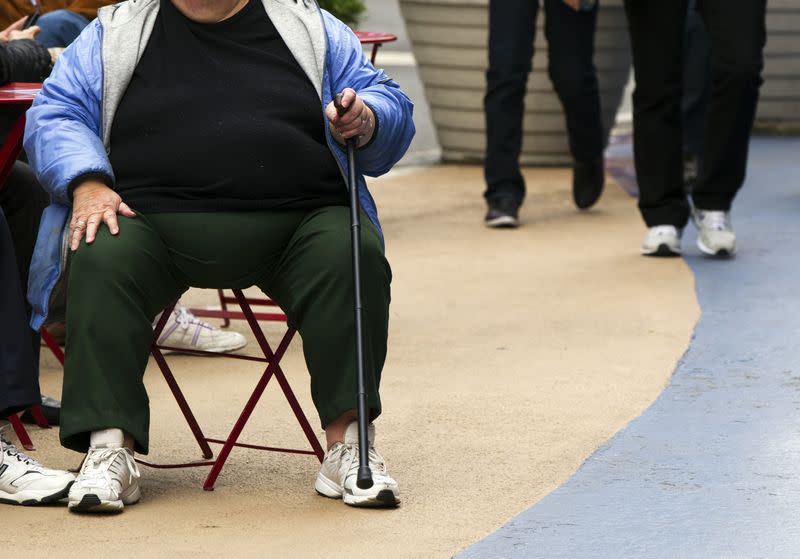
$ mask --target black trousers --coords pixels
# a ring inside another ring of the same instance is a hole
[[[625,0],[632,46],[636,86],[633,99],[634,119],[634,156],[640,192],[639,207],[647,226],[671,225],[681,228],[688,222],[689,206],[683,191],[682,179],[683,135],[681,117],[681,101],[684,40],[687,0]],[[712,83],[711,97],[704,128],[703,147],[704,156],[693,198],[696,207],[708,210],[729,210],[736,193],[744,181],[749,139],[758,98],[766,37],[765,22],[766,0],[751,0],[733,3],[728,0],[697,0],[697,9],[704,22],[710,48]]]
[[[696,9],[696,0],[689,0],[687,14],[684,58],[682,111],[684,128],[683,135],[684,140],[683,151],[685,155],[695,156],[702,160],[704,145],[704,130],[711,90],[711,71],[708,41],[702,18]]]
[[[487,90],[484,102],[486,115],[487,145],[485,160],[486,197],[488,201],[508,199],[521,204],[525,194],[525,187],[519,164],[522,139],[522,122],[527,81],[531,66],[539,0],[491,0],[489,7],[489,67],[487,73]],[[576,12],[560,0],[544,0],[545,16],[545,33],[548,43],[549,75],[564,110],[572,155],[576,160],[587,161],[602,157],[605,142],[602,123],[598,85],[593,59],[597,10]]]
[[[27,303],[25,293],[27,289],[28,273],[41,215],[47,203],[47,197],[27,165],[17,162],[14,167],[5,185],[0,190],[0,418],[25,408],[40,401],[38,378],[38,366],[40,341],[38,333],[29,328],[30,308]]]

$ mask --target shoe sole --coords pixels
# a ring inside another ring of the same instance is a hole
[[[400,505],[400,501],[392,490],[388,489],[383,489],[373,496],[358,496],[345,493],[343,500],[345,504],[355,507],[374,508],[395,508]]]
[[[681,256],[681,251],[673,249],[668,244],[662,243],[653,251],[648,251],[642,248],[641,254],[645,256],[660,257],[676,257]]]
[[[32,506],[52,504],[66,498],[73,482],[70,482],[66,487],[54,493],[45,495],[39,497],[23,498],[25,497],[13,498],[4,492],[0,492],[0,503],[7,504],[25,506]]]
[[[221,346],[217,346],[208,348],[190,347],[167,346],[173,348],[162,351],[165,354],[179,354],[183,353],[190,354],[194,351],[202,351],[212,353],[226,353],[238,350],[247,346],[246,340],[244,343]]]
[[[712,250],[704,244],[698,236],[697,243],[698,248],[706,255],[717,258],[724,259],[731,258],[735,256],[736,250],[734,245],[733,250],[722,249],[715,251]]]
[[[519,225],[519,220],[511,216],[502,216],[496,218],[485,221],[485,225],[490,228],[517,228]]]
[[[138,487],[135,487],[131,494],[123,497],[117,501],[102,500],[95,494],[84,494],[79,502],[69,501],[68,508],[70,512],[83,513],[117,513],[122,511],[126,505],[132,505],[138,503],[141,497],[141,493]]]
[[[374,495],[364,496],[358,496],[345,492],[336,484],[324,476],[318,475],[315,485],[315,491],[321,496],[333,499],[342,499],[348,506],[371,508],[394,508],[400,505],[400,500],[392,490],[388,489],[383,489]]]

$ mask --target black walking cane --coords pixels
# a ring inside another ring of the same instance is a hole
[[[355,338],[357,380],[357,414],[359,449],[359,465],[357,477],[357,486],[362,489],[367,489],[373,486],[372,472],[369,466],[368,415],[366,398],[364,356],[363,349],[363,330],[361,292],[361,276],[360,257],[361,253],[360,238],[360,223],[359,214],[360,208],[355,160],[355,151],[357,143],[357,138],[351,138],[346,141],[348,161],[348,170],[347,185],[350,197],[351,229],[352,258],[354,286]],[[342,92],[335,96],[333,101],[337,112],[340,116],[346,113],[347,109],[342,104]]]

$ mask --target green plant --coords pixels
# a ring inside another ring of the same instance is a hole
[[[358,24],[366,9],[363,0],[318,0],[320,7],[328,11],[333,15],[348,25],[354,27]]]

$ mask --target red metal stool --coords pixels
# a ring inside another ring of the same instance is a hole
[[[267,363],[266,367],[234,426],[226,439],[209,438],[204,434],[163,355],[162,350],[178,349],[167,346],[153,345],[151,352],[174,396],[203,454],[205,461],[174,464],[158,464],[137,460],[141,464],[156,468],[177,468],[207,466],[213,466],[203,486],[204,490],[213,490],[216,481],[231,451],[234,446],[259,450],[314,455],[322,463],[324,452],[289,384],[280,366],[280,361],[283,357],[295,333],[294,329],[288,328],[274,352],[270,346],[247,299],[241,290],[235,289],[232,294],[242,311],[226,311],[241,313],[247,321],[265,357],[259,357],[180,350],[185,353],[223,357]],[[311,446],[311,450],[282,448],[249,444],[238,442],[239,437],[269,382],[274,376]],[[158,340],[172,312],[174,304],[164,311],[156,326],[154,333],[154,340]],[[223,444],[222,449],[215,460],[211,460],[213,454],[208,443]]]

